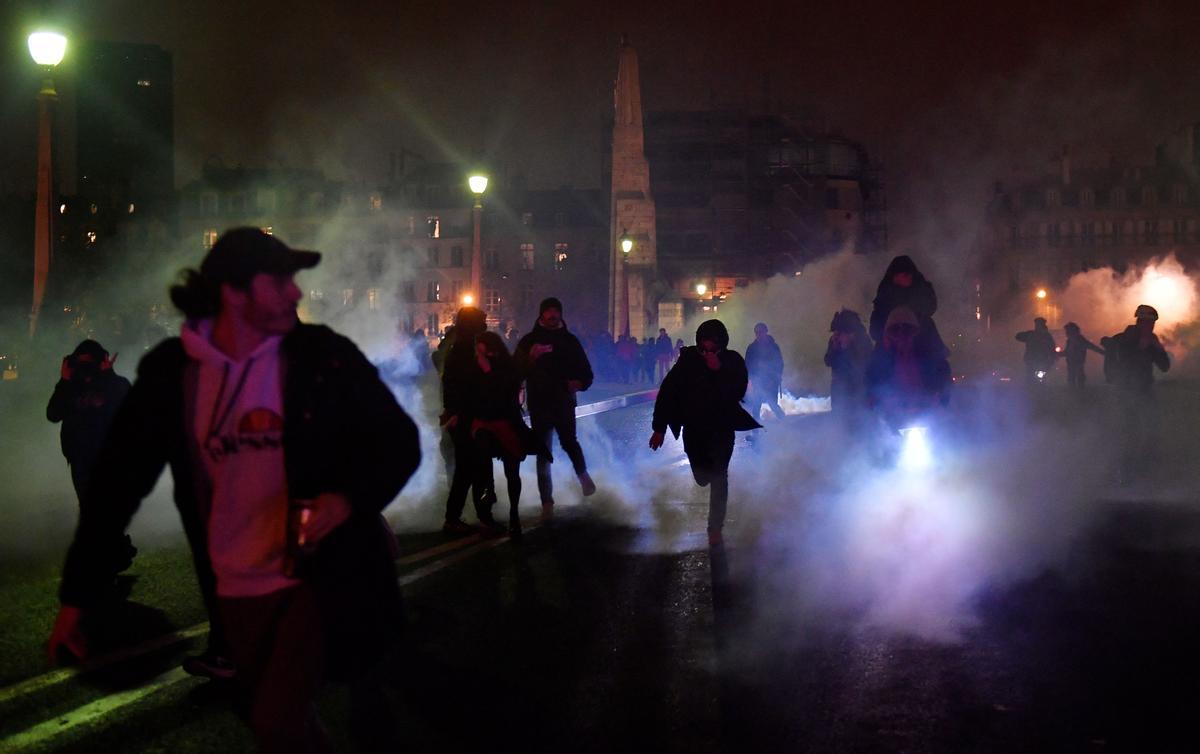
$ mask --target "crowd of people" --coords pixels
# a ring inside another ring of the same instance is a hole
[[[65,358],[46,416],[63,424],[62,445],[79,498],[79,522],[63,568],[59,611],[48,646],[51,659],[89,656],[85,617],[112,598],[112,583],[136,553],[124,531],[166,465],[173,471],[174,493],[210,622],[208,649],[184,663],[190,673],[235,681],[240,708],[264,752],[327,751],[330,744],[315,714],[313,700],[324,677],[345,679],[367,749],[387,747],[386,720],[368,711],[381,695],[373,672],[401,634],[402,608],[394,570],[395,539],[381,515],[422,461],[417,429],[373,366],[350,340],[323,326],[298,323],[296,273],[319,264],[318,252],[295,250],[255,228],[226,231],[170,295],[186,319],[179,337],[167,338],[142,359],[132,386],[111,369],[116,357],[89,340]],[[577,337],[566,325],[562,300],[543,299],[532,329],[519,337],[489,332],[483,310],[464,306],[431,358],[423,345],[412,354],[436,368],[442,388],[441,447],[448,482],[443,531],[521,538],[521,463],[534,455],[542,518],[554,518],[553,441],[556,436],[584,498],[597,492],[574,423],[578,397],[598,378],[626,384],[659,383],[648,446],[658,451],[669,432],[680,438],[697,485],[709,488],[708,542],[721,546],[729,492],[729,469],[737,432],[756,430],[763,405],[778,419],[785,359],[765,323],[758,323],[742,358],[720,319],[702,322],[691,346],[661,330],[656,338]],[[938,302],[933,287],[908,256],[894,258],[876,292],[868,328],[857,313],[845,308],[834,314],[824,362],[831,368],[833,413],[850,428],[861,428],[869,410],[886,416],[933,410],[946,404],[951,383],[947,350],[933,321]],[[1153,332],[1157,311],[1140,305],[1135,324],[1101,344],[1125,395],[1131,422],[1146,430],[1144,404],[1153,389],[1153,369],[1169,369],[1169,358]],[[1066,356],[1074,385],[1082,386],[1086,350],[1101,350],[1069,326]],[[1042,322],[1024,337],[1033,367],[1057,351]],[[509,503],[507,527],[495,518],[494,460],[500,460]],[[469,493],[478,526],[462,520]]]

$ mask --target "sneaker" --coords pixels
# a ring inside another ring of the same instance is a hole
[[[710,547],[717,547],[723,545],[723,537],[722,530],[718,528],[719,529],[708,529],[707,533],[708,535],[708,543]]]
[[[226,658],[206,651],[202,654],[186,657],[182,663],[182,669],[189,675],[217,680],[232,680],[236,675],[236,667],[233,662]]]
[[[442,529],[444,534],[453,535],[460,535],[469,534],[475,532],[474,528],[461,519],[449,519],[444,522]]]
[[[583,496],[592,496],[596,491],[596,486],[589,474],[585,471],[578,476],[579,481],[581,485]]]

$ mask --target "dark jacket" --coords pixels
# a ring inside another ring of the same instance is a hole
[[[877,289],[869,324],[869,334],[877,344],[882,340],[888,316],[896,307],[905,306],[911,309],[917,317],[921,332],[931,339],[936,336],[937,343],[941,343],[940,335],[936,334],[936,327],[931,330],[932,318],[937,310],[938,303],[934,287],[917,268],[910,257],[901,255],[893,259]],[[899,272],[909,272],[912,276],[912,284],[906,288],[895,285],[892,277]]]
[[[935,398],[943,404],[948,400],[948,392],[952,384],[952,375],[948,361],[938,353],[916,351],[917,369],[921,383],[915,392],[902,385],[897,373],[897,358],[895,352],[878,345],[871,355],[866,372],[866,380],[868,401],[873,406],[908,406],[927,405],[931,408]]]
[[[127,379],[109,370],[98,371],[91,381],[86,382],[77,374],[71,380],[60,379],[47,405],[46,415],[49,422],[62,422],[60,437],[62,452],[70,464],[89,467],[94,463],[119,407],[130,389],[130,384]]]
[[[866,369],[871,357],[871,348],[865,331],[859,324],[859,331],[847,348],[835,348],[834,335],[830,337],[823,363],[831,369],[831,398],[833,410],[837,411],[863,402],[865,398],[865,377]]]
[[[746,347],[745,363],[751,380],[757,383],[762,383],[766,386],[773,386],[777,389],[781,382],[784,366],[781,350],[772,336],[767,335],[766,342],[760,343],[757,338]]]
[[[396,634],[402,615],[399,591],[380,512],[393,500],[420,463],[420,447],[416,427],[354,343],[325,327],[299,324],[281,341],[285,368],[283,441],[288,492],[291,498],[312,498],[325,491],[346,493],[352,508],[351,518],[330,534],[307,560],[302,577],[314,587],[322,608],[331,671],[348,674],[363,668]],[[114,422],[81,506],[79,523],[64,566],[60,595],[64,604],[89,606],[113,577],[114,550],[142,500],[151,492],[165,464],[171,466],[175,497],[206,600],[211,600],[215,582],[207,550],[207,519],[210,503],[194,470],[201,468],[191,426],[198,365],[187,357],[179,338],[170,338],[148,353],[139,364],[138,376]]]
[[[578,339],[568,331],[565,322],[561,328],[550,330],[536,323],[531,331],[521,338],[514,354],[519,374],[526,383],[527,399],[531,414],[542,408],[552,409],[567,405],[572,407],[576,405],[575,394],[570,392],[567,383],[570,379],[580,381],[582,390],[587,390],[592,384],[594,378],[592,369],[586,354]],[[531,350],[534,344],[552,345],[554,350],[536,359],[531,358]]]
[[[500,442],[493,447],[493,454],[500,458],[500,452],[510,460],[521,460],[528,454],[549,458],[549,452],[525,422],[519,400],[521,380],[513,365],[506,368],[497,362],[493,364],[492,371],[485,374],[476,364],[474,369],[466,375],[469,385],[468,404],[464,413],[476,421],[483,423],[503,423],[508,429],[490,427]]]
[[[1052,364],[1056,357],[1056,345],[1053,337],[1047,329],[1035,329],[1016,333],[1015,339],[1025,344],[1024,363],[1029,366],[1048,367]]]
[[[719,354],[721,368],[715,371],[708,368],[703,357],[694,345],[682,349],[680,356],[663,380],[655,404],[652,423],[653,431],[665,433],[668,427],[677,438],[683,425],[739,431],[751,430],[762,426],[740,405],[747,389],[748,377],[745,362],[738,352],[723,349]]]
[[[1087,352],[1091,350],[1103,355],[1105,351],[1080,334],[1078,335],[1067,335],[1062,355],[1070,367],[1083,366],[1086,360]]]
[[[1151,392],[1154,382],[1154,367],[1165,373],[1170,369],[1170,357],[1156,336],[1152,336],[1152,343],[1144,348],[1140,346],[1140,334],[1136,325],[1130,325],[1121,333],[1106,340],[1106,349],[1116,349],[1115,358],[1117,369],[1115,382],[1121,388],[1138,393],[1147,394]]]

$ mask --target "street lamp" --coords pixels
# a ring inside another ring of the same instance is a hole
[[[634,241],[627,229],[623,229],[618,244],[622,254],[622,262],[619,268],[621,279],[623,326],[620,334],[629,334],[631,329],[630,312],[630,297],[627,265],[634,246]]]
[[[51,261],[52,229],[51,225],[52,177],[52,156],[51,141],[53,104],[57,97],[53,80],[53,69],[63,60],[68,42],[64,35],[50,31],[37,31],[28,36],[28,47],[34,62],[43,68],[44,76],[43,83],[38,95],[38,142],[37,201],[35,211],[35,233],[33,294],[30,318],[30,338],[36,333],[37,320],[44,297]]]
[[[697,295],[702,297],[706,294],[708,289],[706,284],[702,283],[698,283],[695,287],[695,291]]]
[[[477,293],[481,291],[482,266],[481,251],[481,226],[482,196],[486,189],[489,181],[487,175],[477,171],[468,177],[468,185],[474,196],[473,211],[473,239],[471,269],[471,289]]]
[[[475,300],[473,295],[469,293],[464,293],[461,298],[461,303],[465,306],[472,306]]]
[[[1047,291],[1044,289],[1037,289],[1035,296],[1040,300],[1044,300],[1047,296]]]

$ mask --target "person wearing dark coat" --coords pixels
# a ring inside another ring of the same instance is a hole
[[[1158,429],[1158,410],[1155,398],[1155,368],[1164,373],[1170,369],[1170,357],[1154,331],[1158,317],[1157,311],[1149,305],[1141,304],[1135,310],[1136,322],[1119,334],[1100,340],[1106,352],[1106,370],[1117,388],[1117,393],[1123,448],[1119,472],[1121,484],[1127,483],[1140,474],[1144,474],[1154,454],[1153,446]]]
[[[543,300],[539,306],[539,315],[532,330],[521,339],[514,354],[518,372],[526,384],[526,393],[532,430],[541,444],[549,449],[553,433],[557,433],[560,444],[570,460],[584,496],[595,494],[596,487],[588,472],[584,455],[576,434],[575,410],[577,393],[589,389],[593,381],[593,372],[585,351],[579,341],[568,329],[562,317],[562,302],[552,297]],[[554,502],[549,459],[539,457],[537,464],[538,487],[544,517],[552,516]]]
[[[741,355],[728,349],[729,335],[723,323],[715,319],[702,322],[696,333],[696,346],[683,348],[679,358],[663,380],[655,403],[649,447],[654,451],[662,446],[668,428],[677,439],[682,431],[684,448],[698,486],[710,486],[708,537],[711,546],[721,546],[728,498],[728,469],[734,446],[735,432],[756,429],[761,426],[741,405],[749,383],[746,365]]]
[[[1029,383],[1036,383],[1048,373],[1052,368],[1057,355],[1055,340],[1047,327],[1047,321],[1043,318],[1039,317],[1034,319],[1034,329],[1017,333],[1014,339],[1025,344],[1024,362],[1026,370],[1026,378]],[[1041,377],[1037,376],[1041,372]]]
[[[453,444],[453,474],[447,498],[443,531],[449,534],[469,533],[474,530],[461,518],[469,489],[477,519],[486,534],[501,534],[505,529],[494,519],[492,508],[496,500],[489,458],[481,454],[471,435],[475,394],[480,388],[480,375],[476,360],[476,337],[486,330],[486,315],[483,310],[468,306],[458,310],[454,328],[454,340],[445,357],[442,376],[443,412],[440,419]]]
[[[920,342],[920,351],[931,354],[939,350],[944,358],[949,352],[940,336],[933,318],[938,306],[937,298],[933,285],[919,270],[908,255],[899,255],[891,261],[878,287],[869,323],[869,333],[876,345],[884,338],[886,323],[893,309],[902,306],[911,310],[918,320]]]
[[[315,697],[323,677],[333,676],[352,681],[352,707],[360,710],[367,676],[402,630],[403,612],[391,551],[396,541],[380,516],[420,464],[418,431],[373,367],[351,341],[325,327],[298,323],[295,304],[303,297],[292,276],[320,260],[317,252],[296,251],[256,228],[228,230],[170,297],[188,318],[180,337],[166,340],[142,358],[136,379],[116,417],[85,492],[75,536],[66,556],[60,588],[61,608],[47,647],[52,657],[65,649],[82,659],[88,655],[84,619],[99,585],[112,578],[113,548],[167,464],[174,478],[174,494],[210,618],[210,651],[218,638],[234,660],[238,695],[261,751],[307,752],[329,745],[315,716]]]
[[[522,487],[520,475],[520,464],[529,452],[549,459],[549,453],[542,448],[524,420],[519,399],[521,380],[512,357],[498,334],[486,331],[476,336],[477,386],[470,397],[472,421],[471,435],[484,459],[500,459],[505,474],[509,503],[509,532],[516,539],[522,534],[518,508]]]
[[[830,325],[831,334],[824,359],[825,365],[831,369],[831,411],[844,427],[855,428],[866,403],[865,372],[871,355],[870,339],[858,313],[847,309],[842,309],[834,315]]]
[[[745,361],[749,378],[749,392],[747,399],[751,415],[757,418],[762,405],[766,403],[776,419],[783,419],[785,414],[778,401],[780,393],[784,366],[781,350],[773,337],[769,334],[767,324],[760,322],[754,326],[755,338],[746,348]]]
[[[115,361],[97,341],[83,340],[62,362],[61,376],[48,403],[46,411],[47,419],[53,423],[62,422],[60,437],[62,452],[70,467],[72,480],[78,499],[82,501],[85,487],[101,447],[119,407],[130,388],[130,382],[112,369]]]
[[[1077,390],[1082,391],[1086,384],[1085,364],[1088,351],[1094,351],[1102,356],[1106,352],[1082,335],[1079,325],[1073,322],[1065,324],[1066,341],[1062,353],[1067,365],[1067,371],[1068,385]]]

